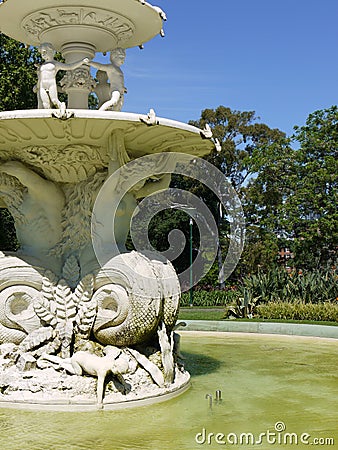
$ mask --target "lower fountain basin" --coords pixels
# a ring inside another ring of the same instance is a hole
[[[59,110],[38,109],[34,110],[12,111],[0,112],[0,162],[11,160],[20,161],[32,168],[46,179],[58,183],[78,183],[86,180],[98,171],[105,170],[109,163],[114,145],[113,136],[117,134],[123,136],[123,144],[127,152],[125,158],[134,159],[149,154],[167,152],[179,152],[201,157],[210,153],[215,144],[211,139],[205,139],[200,129],[190,125],[168,119],[156,117],[155,122],[151,125],[146,124],[147,115],[124,112],[115,112],[74,109],[67,110],[67,119],[62,119],[55,117]]]
[[[293,433],[293,439],[299,439],[298,444],[268,444],[266,440],[257,448],[310,448],[299,441],[303,433],[310,434],[308,441],[333,439],[338,443],[336,396],[337,377],[336,360],[338,341],[329,339],[229,333],[200,333],[182,332],[182,352],[185,357],[185,366],[192,376],[192,387],[183,395],[164,403],[138,408],[116,411],[76,413],[42,411],[36,412],[4,409],[0,410],[2,429],[1,444],[7,450],[28,449],[108,449],[121,450],[128,449],[167,450],[207,448],[214,449],[223,447],[214,440],[218,432],[226,436],[252,433],[257,440],[261,433],[276,433],[276,438],[284,439],[286,433]],[[215,402],[215,390],[222,390],[222,401]],[[230,448],[253,448],[253,445],[237,445],[229,444]],[[212,394],[213,404],[211,409],[206,394]],[[206,442],[202,444],[204,429],[206,434]],[[211,444],[207,444],[207,437],[211,433]],[[282,429],[284,424],[285,430],[277,432],[275,427]]]

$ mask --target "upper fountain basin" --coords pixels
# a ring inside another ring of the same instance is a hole
[[[0,4],[0,31],[5,34],[21,42],[31,45],[38,45],[44,42],[50,42],[56,50],[62,51],[65,46],[75,43],[81,43],[89,45],[97,52],[105,52],[118,47],[128,48],[141,45],[160,33],[162,26],[162,18],[158,9],[148,3],[137,0],[98,0],[94,2],[87,0],[36,0],[32,1],[22,0],[8,0]]]

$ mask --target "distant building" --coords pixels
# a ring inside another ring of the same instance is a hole
[[[282,264],[286,264],[287,261],[294,258],[294,254],[293,253],[290,249],[286,247],[282,247],[278,253],[278,262]]]

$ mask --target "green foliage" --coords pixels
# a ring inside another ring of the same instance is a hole
[[[244,278],[239,291],[242,289],[248,290],[253,298],[259,298],[260,303],[275,301],[282,301],[300,303],[321,303],[329,301],[334,301],[338,296],[338,286],[337,282],[338,276],[336,272],[331,270],[326,272],[316,271],[310,271],[302,273],[298,273],[294,271],[290,273],[283,269],[275,269],[266,273],[260,272],[257,274],[250,275]]]
[[[298,262],[308,267],[312,261],[312,266],[318,267],[322,266],[328,262],[332,262],[337,255],[338,241],[338,212],[337,208],[338,200],[338,107],[334,106],[328,109],[315,112],[308,117],[305,127],[295,127],[294,139],[300,143],[301,147],[297,154],[298,169],[295,193],[289,198],[288,207],[289,216],[292,223],[292,231],[296,239],[294,248]]]
[[[303,127],[295,127],[295,133],[292,139],[281,139],[252,152],[252,166],[257,173],[243,190],[245,195],[245,209],[249,227],[258,227],[288,240],[288,245],[294,253],[294,265],[299,268],[324,268],[335,263],[338,245],[338,231],[337,227],[338,217],[337,204],[338,196],[338,107],[334,107],[311,114]],[[294,141],[298,141],[300,148],[294,149],[290,146]]]
[[[0,249],[6,251],[13,251],[17,250],[18,246],[18,242],[16,236],[13,217],[10,214],[7,209],[0,209]]]
[[[91,110],[96,110],[98,107],[98,100],[97,96],[92,93],[90,93],[88,99],[88,108]]]
[[[189,218],[187,214],[180,210],[173,210],[171,209],[162,211],[153,217],[150,223],[148,232],[151,245],[158,251],[161,252],[168,250],[170,246],[168,238],[170,232],[175,229],[182,231],[185,237],[185,245],[183,251],[177,259],[172,262],[177,272],[181,273],[189,267],[190,258],[189,257]],[[195,242],[197,241],[197,237],[194,238]],[[173,243],[177,245],[177,242]]]
[[[220,106],[214,110],[208,109],[202,111],[201,118],[197,121],[190,121],[191,124],[203,129],[207,123],[211,128],[213,132],[213,136],[219,140],[222,148],[220,152],[214,150],[206,159],[213,164],[227,176],[235,187],[241,186],[252,172],[251,167],[251,156],[254,150],[260,149],[262,145],[270,144],[284,136],[284,133],[277,129],[271,129],[266,125],[261,123],[257,123],[257,118],[254,111],[236,111],[224,106]]]
[[[259,297],[254,298],[251,291],[245,288],[242,291],[242,296],[236,298],[235,302],[231,305],[227,305],[225,312],[225,318],[253,318],[256,310],[256,306],[259,300]]]
[[[328,302],[317,304],[307,303],[309,304],[297,304],[285,302],[268,302],[270,303],[259,305],[256,309],[256,317],[260,319],[296,320],[301,321],[305,320],[310,321],[317,321],[338,322],[338,305],[333,303]]]
[[[5,35],[0,33],[0,111],[27,109],[37,108],[37,97],[33,90],[33,88],[37,82],[37,71],[36,64],[40,63],[41,59],[37,49],[33,47],[29,47],[10,38]]]
[[[319,271],[311,271],[301,274],[294,272],[289,273],[283,269],[276,269],[265,273],[261,272],[247,276],[242,281],[238,286],[231,286],[224,290],[215,290],[211,291],[199,290],[194,290],[193,301],[193,306],[198,307],[207,307],[226,306],[225,317],[234,317],[238,318],[251,317],[255,316],[258,305],[270,303],[279,303],[284,302],[298,304],[325,304],[329,302],[334,302],[338,300],[338,274],[334,271],[321,272]],[[189,292],[182,294],[180,306],[189,306]]]
[[[219,309],[215,308],[214,309],[192,308],[185,308],[180,310],[178,319],[181,320],[214,320],[219,321],[217,320],[222,320],[223,316],[223,311]]]
[[[232,290],[224,290],[206,291],[200,290],[202,291],[194,291],[193,298],[193,306],[198,307],[204,307],[223,306],[225,305],[234,299],[235,295]],[[190,302],[189,292],[184,292],[181,297],[180,306],[189,306]]]
[[[261,272],[268,272],[273,268],[277,268],[278,262],[277,263],[280,242],[275,233],[273,233],[257,225],[248,225],[246,228],[246,239],[239,266],[241,273],[246,274]],[[246,216],[249,221],[251,219],[247,216]]]
[[[219,269],[217,261],[215,261],[210,269],[206,275],[199,281],[198,286],[197,284],[198,289],[207,290],[213,290],[218,288],[219,284]]]

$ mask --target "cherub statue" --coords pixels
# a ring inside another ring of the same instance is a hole
[[[97,83],[94,89],[94,91],[98,98],[98,104],[99,110],[103,104],[110,99],[111,95],[110,90],[110,84],[108,81],[108,76],[107,72],[102,70],[97,70],[96,75]]]
[[[106,346],[104,350],[105,356],[101,357],[87,351],[79,351],[74,353],[72,357],[63,359],[56,356],[45,354],[40,358],[51,362],[57,366],[56,368],[61,368],[73,375],[81,375],[84,373],[97,377],[97,404],[99,408],[103,408],[103,402],[104,384],[107,374],[111,372],[124,385],[124,381],[122,375],[128,373],[129,369],[129,358],[125,356],[121,349],[113,346]]]
[[[90,60],[86,58],[76,62],[69,64],[64,63],[54,60],[55,51],[53,47],[50,43],[42,43],[39,49],[41,55],[45,62],[39,67],[38,74],[38,81],[37,90],[39,107],[40,106],[45,109],[50,109],[53,105],[60,109],[65,110],[65,104],[58,99],[58,94],[56,80],[56,75],[59,70],[73,70],[79,67],[83,64],[89,64]]]
[[[126,92],[124,84],[124,76],[120,66],[124,63],[126,54],[125,50],[121,48],[116,48],[110,52],[110,64],[103,64],[91,61],[90,65],[100,71],[106,72],[109,80],[109,97],[104,101],[102,97],[100,99],[101,94],[107,95],[107,81],[102,76],[102,74],[98,73],[99,79],[99,83],[96,89],[101,104],[99,110],[107,110],[111,108],[115,111],[119,111],[122,109],[124,97],[124,93]]]

